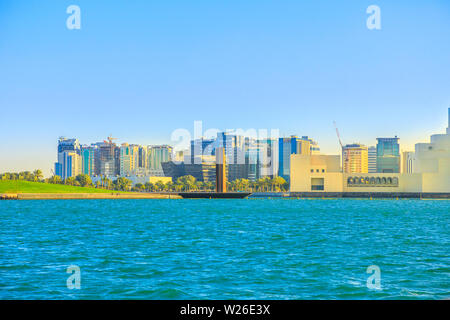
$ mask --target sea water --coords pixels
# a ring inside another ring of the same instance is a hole
[[[450,201],[425,200],[367,200],[345,199],[334,200],[254,199],[227,200],[199,199],[195,200],[68,200],[0,201],[0,299],[445,299],[450,297]],[[73,286],[73,276],[78,276],[79,289]],[[78,274],[73,273],[69,266],[79,267]],[[378,286],[374,286],[373,276],[379,278]],[[375,276],[373,272],[373,265],[380,271]]]

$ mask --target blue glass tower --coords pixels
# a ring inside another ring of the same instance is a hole
[[[393,138],[377,138],[377,173],[400,173],[400,153],[399,140],[398,136]]]

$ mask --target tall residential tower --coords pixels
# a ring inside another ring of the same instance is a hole
[[[343,166],[343,173],[368,173],[368,149],[366,146],[359,144],[348,144],[342,148]]]

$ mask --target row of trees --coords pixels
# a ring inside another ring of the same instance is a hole
[[[212,182],[207,182],[197,181],[192,175],[186,175],[178,178],[175,183],[171,182],[163,183],[162,181],[158,181],[155,183],[148,182],[144,184],[139,183],[135,185],[132,189],[133,191],[146,192],[170,192],[193,191],[215,191],[215,184]]]
[[[81,174],[74,177],[70,177],[62,181],[59,176],[54,176],[48,179],[48,183],[64,184],[74,186],[89,187],[93,187],[111,190],[122,191],[130,191],[132,185],[132,181],[124,177],[120,177],[115,180],[111,180],[104,176],[94,184],[90,176],[85,174]]]
[[[18,173],[6,173],[0,174],[0,180],[20,180],[49,183],[54,184],[62,184],[74,186],[89,187],[93,187],[111,190],[127,191],[146,192],[159,192],[202,191],[215,191],[215,182],[207,182],[197,181],[195,177],[188,175],[180,177],[174,182],[169,182],[165,183],[161,181],[154,183],[148,182],[144,184],[140,183],[133,185],[132,181],[124,177],[120,177],[115,180],[112,180],[103,175],[94,185],[90,176],[83,174],[68,178],[63,181],[59,176],[55,175],[47,179],[43,179],[42,171],[38,169],[32,172],[26,171]],[[289,186],[287,182],[281,177],[276,177],[272,178],[266,177],[253,182],[247,179],[237,179],[231,182],[227,182],[227,187],[228,191],[272,192],[287,191]]]
[[[132,183],[129,179],[123,178],[119,178],[113,181],[105,177],[103,177],[94,185],[90,176],[85,174],[81,174],[74,177],[70,177],[64,180],[62,180],[60,176],[54,175],[49,178],[43,179],[43,175],[41,170],[38,169],[32,172],[28,171],[16,173],[8,173],[10,172],[0,174],[0,180],[17,180],[37,182],[47,183],[54,184],[63,184],[72,186],[104,188],[105,189],[126,191],[131,189]]]
[[[262,192],[276,192],[287,191],[289,188],[289,186],[285,179],[281,177],[276,177],[272,178],[266,177],[257,180],[253,182],[246,179],[237,179],[231,182],[227,182],[227,188],[232,191],[241,191]]]
[[[43,178],[43,174],[41,170],[37,169],[32,172],[28,171],[18,172],[20,173],[8,173],[10,172],[2,173],[0,175],[0,180],[20,180],[37,182],[41,182]]]
[[[215,191],[215,183],[198,181],[193,176],[189,175],[187,176],[183,176],[177,179],[176,183],[170,182],[165,183],[159,181],[154,184],[149,182],[145,184],[136,184],[132,189],[133,191],[146,192],[177,191],[177,192],[184,191]],[[280,177],[276,177],[272,179],[267,177],[252,182],[247,179],[237,179],[231,182],[227,182],[227,189],[231,191],[268,192],[274,192],[287,191],[290,187],[284,178]]]

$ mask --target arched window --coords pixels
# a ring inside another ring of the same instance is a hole
[[[349,185],[353,184],[353,180],[352,177],[349,177],[347,181],[348,186]]]
[[[375,184],[375,177],[371,177],[370,180],[370,184],[373,184],[371,185]]]
[[[364,182],[365,184],[369,184],[369,177],[365,177]]]
[[[390,177],[388,178],[387,179],[387,184],[392,185],[392,178]]]
[[[379,185],[381,184],[381,179],[382,178],[378,177],[376,179],[376,184]]]
[[[394,185],[398,185],[398,178],[396,177],[393,178],[393,183]]]
[[[384,176],[381,181],[384,186],[386,183],[386,179]]]

